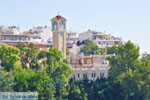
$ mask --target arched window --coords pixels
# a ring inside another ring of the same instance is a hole
[[[52,29],[57,29],[57,22],[55,20],[52,25]]]
[[[63,20],[61,20],[60,25],[59,23],[60,29],[65,29],[65,24]]]

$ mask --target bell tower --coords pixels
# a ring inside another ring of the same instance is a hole
[[[53,46],[54,48],[58,48],[62,53],[63,57],[63,59],[66,58],[66,22],[67,20],[63,17],[59,15],[57,15],[57,16],[51,19],[52,26],[53,40]]]

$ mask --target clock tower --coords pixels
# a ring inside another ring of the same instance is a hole
[[[66,22],[67,20],[63,17],[59,15],[57,15],[57,16],[51,19],[52,26],[53,40],[53,46],[54,48],[58,48],[62,53],[63,57],[63,59],[66,58]]]

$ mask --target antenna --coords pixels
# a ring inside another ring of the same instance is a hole
[[[58,16],[60,14],[59,10],[58,12]]]

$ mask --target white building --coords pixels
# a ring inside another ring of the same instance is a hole
[[[117,38],[113,36],[112,37],[109,33],[109,35],[101,32],[98,32],[89,30],[86,32],[80,33],[79,36],[79,40],[81,41],[85,41],[83,40],[89,39],[93,41],[97,46],[98,44],[99,49],[100,48],[110,47],[114,45],[118,45],[122,43],[123,42],[121,38]]]
[[[51,33],[49,28],[38,27],[33,30],[33,31],[31,30],[23,32],[21,30],[19,27],[13,26],[6,27],[4,26],[0,26],[0,38],[1,42],[6,43],[13,43],[22,42],[27,43],[31,42],[36,43],[48,43],[46,42],[45,42],[50,36],[47,35]]]
[[[66,39],[67,43],[67,47],[70,48],[74,45],[72,44],[76,44],[78,40],[77,33],[75,32],[68,32],[66,33],[66,37],[67,41]]]
[[[107,78],[108,76],[109,65],[108,61],[105,60],[105,55],[92,55],[88,56],[78,55],[73,55],[75,56],[71,56],[70,58],[68,57],[70,64],[70,65],[72,69],[72,73],[71,77],[77,79],[77,80],[81,80],[85,78],[88,78],[90,80],[96,80],[98,78],[102,78],[100,77]]]
[[[24,34],[22,32],[20,28],[15,26],[11,26],[7,27],[3,26],[0,26],[0,38],[1,42],[6,43],[17,42],[21,41],[24,42],[28,42],[31,38],[31,36]]]
[[[43,42],[47,43],[49,39],[50,41],[52,39],[52,35],[51,28],[46,26],[42,27],[43,26],[39,26],[37,27],[33,27],[32,32],[36,34],[36,33],[40,33],[39,34],[42,40],[41,42]]]
[[[0,33],[3,34],[21,34],[21,29],[19,27],[13,26],[6,27],[4,26],[0,26]]]

